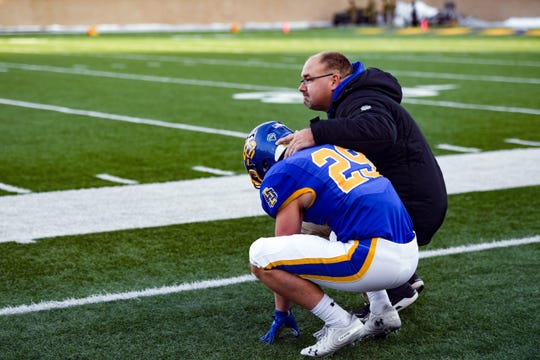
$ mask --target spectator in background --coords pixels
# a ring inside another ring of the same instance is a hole
[[[347,10],[351,23],[352,24],[357,24],[358,22],[358,9],[356,5],[354,0],[349,0],[349,6]]]
[[[383,3],[383,11],[384,21],[386,25],[393,25],[393,21],[396,4],[394,0],[384,0]]]
[[[416,6],[416,1],[413,0],[411,4],[412,5],[411,14],[411,25],[414,27],[418,27],[419,25],[419,21]]]
[[[375,2],[375,0],[368,0],[367,6],[364,10],[364,16],[367,20],[368,24],[372,25],[376,24],[377,14],[377,8]]]

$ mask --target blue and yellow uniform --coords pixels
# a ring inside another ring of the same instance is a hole
[[[298,152],[292,156],[275,164],[264,177],[260,192],[264,211],[275,218],[279,209],[304,193],[311,192],[315,200],[304,216],[304,221],[329,225],[336,235],[338,240],[344,242],[351,240],[369,240],[375,237],[381,237],[396,243],[407,243],[413,240],[414,236],[411,219],[389,180],[379,174],[373,164],[361,153],[331,145],[323,145]]]
[[[312,193],[312,202],[304,214],[304,221],[328,225],[336,235],[337,242],[333,242],[311,235],[295,235],[260,239],[251,246],[250,255],[252,264],[268,269],[278,268],[329,287],[353,291],[365,291],[388,288],[406,281],[416,268],[418,258],[417,247],[411,219],[389,180],[379,174],[374,166],[363,154],[333,145],[322,145],[303,150],[273,165],[265,175],[260,188],[262,206],[265,212],[275,218],[279,210],[305,193]]]

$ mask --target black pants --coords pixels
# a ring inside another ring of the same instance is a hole
[[[445,217],[447,209],[447,197],[441,199],[435,204],[430,204],[414,202],[404,203],[411,217],[413,224],[413,226],[417,236],[417,241],[419,246],[424,246],[430,243],[435,233],[441,226]]]

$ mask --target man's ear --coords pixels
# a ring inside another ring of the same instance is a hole
[[[341,82],[341,78],[339,74],[335,74],[332,76],[332,80],[331,89],[332,91],[336,89],[339,85]]]

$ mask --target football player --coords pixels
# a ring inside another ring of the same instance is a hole
[[[275,219],[275,236],[257,239],[250,247],[249,255],[252,273],[273,292],[275,301],[274,320],[268,332],[261,338],[262,342],[272,343],[280,329],[291,328],[295,336],[299,336],[299,330],[291,309],[293,302],[310,311],[324,322],[323,328],[314,334],[317,340],[315,344],[301,350],[301,354],[312,357],[327,356],[355,341],[366,337],[384,335],[400,328],[401,322],[397,310],[393,307],[385,290],[406,282],[415,271],[418,263],[418,247],[411,220],[404,206],[389,180],[379,174],[374,165],[361,153],[333,145],[321,145],[301,150],[284,159],[286,144],[276,145],[276,141],[293,133],[290,129],[280,122],[272,121],[257,126],[246,139],[243,154],[244,165],[254,186],[259,189],[262,207],[267,214]],[[366,292],[370,303],[370,313],[365,324],[357,317],[347,312],[322,291],[321,287],[360,293]],[[328,225],[333,233],[332,240],[314,235],[300,234],[303,221]]]

